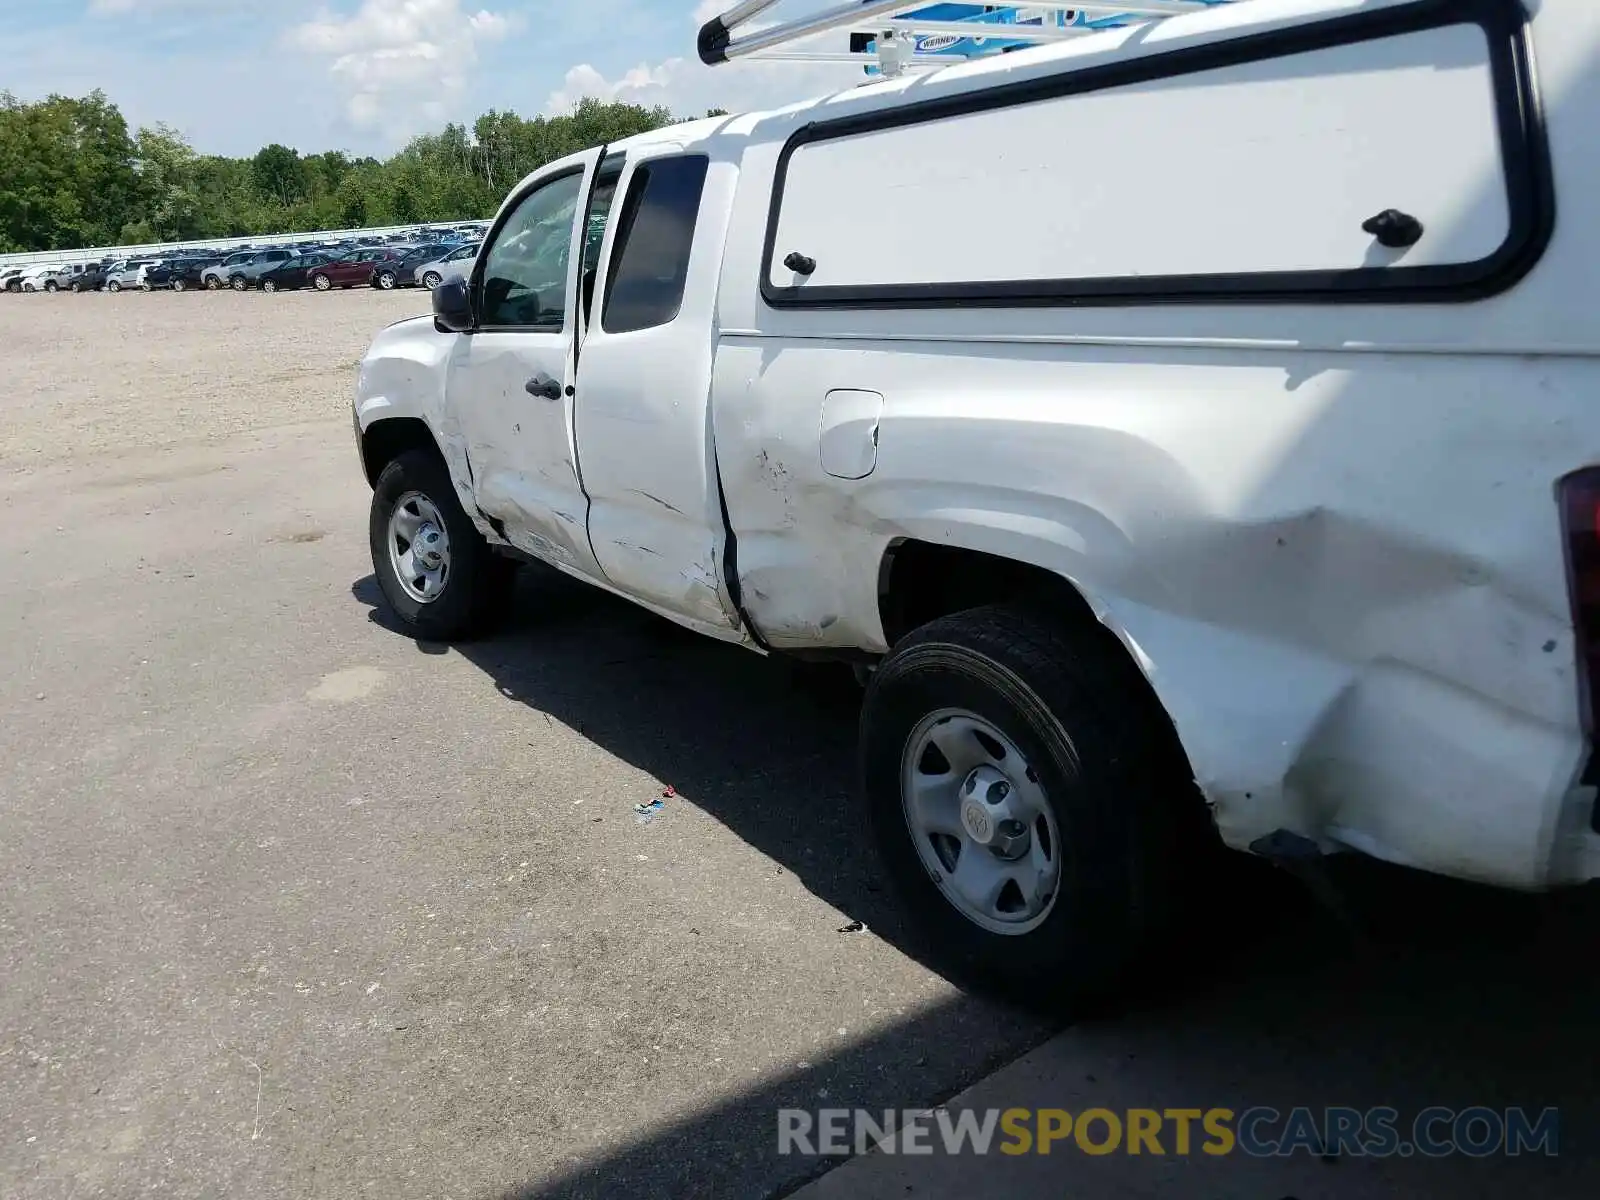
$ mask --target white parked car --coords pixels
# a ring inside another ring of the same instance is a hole
[[[447,277],[463,275],[470,270],[480,244],[474,242],[459,246],[439,258],[417,266],[413,273],[416,284],[431,291]]]
[[[383,329],[360,365],[354,416],[371,497],[371,560],[388,607],[416,637],[453,640],[482,632],[509,601],[510,564],[533,558],[714,638],[766,653],[844,659],[869,676],[860,728],[863,799],[885,871],[946,965],[1026,993],[1094,994],[1121,981],[1131,953],[1187,903],[1187,870],[1214,840],[1281,859],[1348,851],[1509,888],[1546,888],[1600,878],[1593,727],[1600,691],[1600,225],[1586,215],[1600,170],[1600,6],[1587,1],[1254,0],[868,86],[777,112],[675,125],[550,163],[510,193],[469,273],[434,290],[432,315]]]
[[[21,291],[30,293],[39,292],[54,292],[60,289],[60,274],[64,268],[60,264],[53,263],[34,265],[24,270],[19,277],[19,287]]]

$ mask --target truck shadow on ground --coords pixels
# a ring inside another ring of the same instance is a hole
[[[1362,937],[1311,903],[1304,889],[1275,872],[1240,860],[1195,911],[1194,952],[1181,963],[1184,983],[1153,988],[1143,1012],[1079,1026],[1087,1051],[1145,1059],[1143,1092],[1120,1099],[1134,1106],[1229,1105],[1562,1106],[1562,1158],[1524,1182],[1544,1198],[1600,1192],[1594,1082],[1600,1071],[1600,890],[1538,898],[1458,885],[1352,860],[1334,869]],[[853,799],[855,731],[860,696],[848,672],[773,660],[709,641],[615,598],[542,570],[528,570],[519,586],[517,616],[494,638],[455,649],[483,670],[504,698],[551,715],[712,815],[834,907],[908,953],[916,954],[873,862]],[[962,997],[839,1053],[804,1075],[730,1097],[723,1106],[660,1129],[561,1178],[507,1184],[506,1200],[578,1196],[779,1195],[828,1164],[776,1154],[775,1109],[814,1106],[821,1087],[838,1107],[907,1107],[937,1102],[953,1073],[938,1048],[976,1022],[1017,1053],[1058,1025]],[[1207,1165],[1204,1186],[1161,1194],[1232,1195],[1245,1179],[1283,1195],[1345,1195],[1324,1163],[1292,1163],[1263,1179],[1261,1162]],[[1062,1158],[1059,1188],[1088,1183],[1105,1196],[1148,1193],[1102,1164],[1086,1179]],[[1349,1194],[1401,1194],[1377,1177],[1345,1168]],[[351,588],[376,623],[392,630],[370,576]],[[1412,1194],[1453,1196],[1477,1178],[1457,1160],[1448,1181]],[[992,1065],[969,1056],[968,1081]]]

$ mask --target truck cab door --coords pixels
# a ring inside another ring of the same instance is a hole
[[[446,408],[464,440],[477,507],[512,545],[574,573],[597,578],[602,574],[591,551],[586,530],[587,506],[579,476],[573,433],[573,376],[581,223],[601,151],[563,159],[525,184],[502,208],[468,279],[476,323],[452,348],[446,378]]]
[[[724,527],[708,407],[713,351],[713,325],[722,243],[732,199],[733,173],[719,174],[702,154],[685,154],[677,145],[653,146],[624,166],[588,304],[577,370],[576,432],[588,498],[590,543],[607,579],[617,590],[704,633],[734,641],[745,637],[723,578]]]

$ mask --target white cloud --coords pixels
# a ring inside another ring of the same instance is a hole
[[[439,125],[462,94],[481,45],[505,38],[514,30],[514,18],[486,10],[464,11],[459,0],[365,0],[354,14],[346,17],[326,10],[289,33],[291,47],[330,59],[330,74],[346,95],[346,115],[358,129],[382,129],[394,138]]]

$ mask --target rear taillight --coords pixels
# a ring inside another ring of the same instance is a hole
[[[1594,743],[1596,715],[1600,713],[1600,593],[1600,468],[1592,467],[1572,473],[1561,480],[1558,486],[1577,662],[1580,709],[1585,732]],[[1584,774],[1583,783],[1600,783],[1600,761],[1592,753]],[[1596,806],[1592,819],[1593,828],[1600,832],[1600,804]]]

